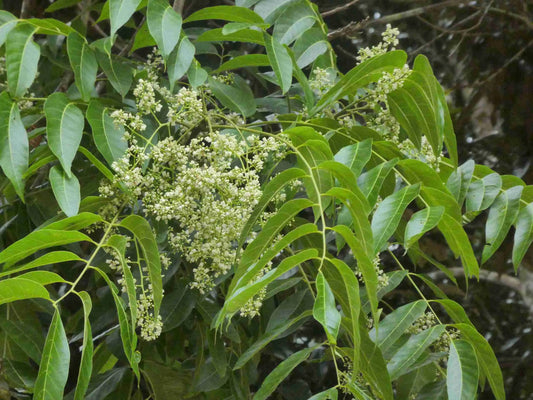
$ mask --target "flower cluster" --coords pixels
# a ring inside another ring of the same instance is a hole
[[[426,136],[422,136],[421,143],[421,148],[419,149],[408,139],[405,140],[398,145],[398,148],[402,151],[409,157],[414,159],[418,159],[427,163],[433,167],[438,173],[440,169],[439,165],[442,159],[442,154],[436,155],[428,140]]]
[[[393,27],[389,24],[387,24],[386,29],[382,34],[382,41],[378,44],[370,48],[361,48],[358,53],[357,60],[361,63],[373,57],[381,55],[387,52],[387,51],[394,50],[399,43],[398,37],[400,33],[398,29]]]
[[[309,87],[319,95],[323,94],[333,86],[333,80],[328,70],[318,67],[313,70],[313,76],[309,81]]]
[[[378,255],[374,258],[373,263],[373,265],[375,269],[377,275],[378,281],[378,289],[382,288],[388,285],[389,281],[389,278],[384,271],[380,266],[381,262],[379,255]],[[356,270],[356,275],[361,282],[364,282],[363,275],[360,269],[358,267]]]

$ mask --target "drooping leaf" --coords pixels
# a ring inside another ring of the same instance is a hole
[[[24,200],[24,184],[23,175],[28,168],[29,158],[29,145],[27,133],[22,122],[17,104],[11,100],[5,91],[0,96],[0,165],[4,173],[13,185],[20,198]]]
[[[335,344],[338,334],[341,322],[341,316],[338,310],[337,310],[334,296],[328,283],[321,272],[319,272],[316,279],[317,295],[313,309],[313,316],[323,327],[330,343]]]
[[[473,347],[467,340],[451,340],[447,368],[447,379],[446,377],[448,398],[451,400],[468,400],[476,397],[479,374],[477,357]]]
[[[182,21],[182,16],[175,11],[166,0],[151,0],[148,2],[147,13],[147,23],[149,30],[157,45],[163,57],[167,59],[170,54],[174,49],[177,44],[180,37]]]
[[[19,266],[12,268],[10,268],[5,271],[0,273],[0,277],[13,274],[19,272],[36,268],[42,266],[58,263],[70,261],[84,261],[80,257],[73,253],[68,251],[55,251],[46,254],[29,263]]]
[[[533,242],[533,203],[529,203],[527,206],[521,209],[516,220],[516,228],[514,237],[514,241],[512,257],[514,267],[516,271],[527,251]]]
[[[459,205],[461,207],[466,197],[467,191],[472,179],[475,164],[473,160],[469,160],[457,168],[449,177],[446,184],[449,190],[456,199]]]
[[[96,56],[98,63],[104,72],[112,86],[122,97],[125,97],[131,87],[133,79],[133,72],[132,68],[112,55],[110,51],[102,41],[93,42],[93,44],[97,49],[96,52]]]
[[[137,8],[141,0],[109,0],[109,10],[111,26],[111,36],[113,36],[121,26],[123,26],[131,17]]]
[[[194,59],[191,64],[187,72],[187,76],[192,87],[196,88],[201,85],[207,80],[208,76],[207,71],[201,67],[198,61]]]
[[[71,166],[82,138],[84,123],[84,118],[81,110],[68,100],[65,94],[58,92],[49,96],[45,102],[44,109],[47,126],[47,136],[50,149],[59,160],[67,176],[71,177]]]
[[[118,160],[124,155],[128,145],[124,137],[124,127],[115,125],[113,118],[109,114],[104,105],[94,98],[89,104],[86,114],[87,119],[92,129],[94,141],[98,150],[102,154],[109,165]]]
[[[281,382],[300,364],[308,358],[311,353],[315,348],[306,348],[293,354],[283,361],[266,377],[258,391],[254,394],[253,400],[265,400],[273,393]]]
[[[178,46],[170,55],[167,65],[170,86],[170,90],[172,91],[176,82],[187,72],[194,58],[195,50],[194,46],[187,37],[183,37]]]
[[[84,329],[82,347],[82,352],[74,398],[76,400],[83,400],[87,391],[92,373],[93,363],[93,350],[94,350],[91,324],[89,318],[92,308],[92,304],[90,296],[87,292],[83,291],[77,293],[82,302],[84,318]]]
[[[215,96],[224,106],[235,112],[237,112],[246,117],[252,116],[256,110],[256,103],[252,92],[250,88],[244,84],[234,85],[228,85],[210,77],[209,78],[209,85]]]
[[[94,89],[98,67],[96,57],[93,49],[89,46],[84,37],[74,31],[73,33],[69,34],[67,40],[67,50],[71,66],[74,73],[76,85],[84,101],[89,101],[92,95]]]
[[[63,398],[63,393],[68,377],[70,358],[70,352],[66,335],[61,319],[59,310],[56,309],[48,332],[43,353],[38,375],[35,384],[33,398],[37,400],[54,400]]]
[[[77,178],[73,173],[70,178],[59,166],[55,166],[50,169],[49,178],[54,195],[61,209],[68,217],[75,216],[78,212],[81,199],[79,182]]]
[[[292,60],[283,44],[279,43],[274,37],[264,32],[264,38],[267,55],[276,76],[278,84],[282,90],[282,94],[286,93],[290,88],[292,83],[292,70],[293,72]]]
[[[185,19],[184,23],[213,19],[238,22],[259,23],[264,23],[263,19],[253,11],[245,7],[221,5],[221,6],[205,7],[195,12]]]
[[[22,97],[30,87],[35,79],[37,72],[38,64],[40,56],[40,48],[33,40],[33,35],[37,29],[29,24],[21,23],[12,29],[7,36],[5,54],[5,59],[7,74],[7,82],[10,94],[15,97]]]
[[[424,234],[437,226],[444,212],[444,207],[440,206],[429,207],[415,213],[408,222],[405,229],[404,246],[406,249],[412,246]]]
[[[370,339],[365,325],[361,329],[361,372],[365,378],[376,392],[380,394],[382,399],[389,400],[393,400],[393,393],[391,379],[384,359],[381,351],[377,345]],[[362,322],[366,325],[366,318]]]

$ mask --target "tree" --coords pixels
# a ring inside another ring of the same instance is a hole
[[[492,257],[514,226],[513,263],[517,269],[533,239],[533,190],[517,177],[499,174],[471,161],[458,165],[457,144],[445,98],[427,58],[419,55],[409,69],[406,53],[398,49],[398,31],[388,25],[378,45],[360,49],[355,67],[341,75],[318,7],[306,0],[284,3],[264,0],[201,8],[182,19],[180,2],[125,0],[83,2],[59,0],[46,9],[59,18],[19,19],[7,11],[1,11],[0,42],[5,53],[5,82],[0,99],[3,237],[4,250],[0,254],[0,293],[3,358],[2,378],[15,397],[44,399],[75,398],[255,398],[431,398],[472,399],[487,382],[497,400],[505,397],[501,372],[491,347],[470,321],[464,309],[433,283],[427,272],[437,269],[456,283],[451,268],[435,260],[417,244],[423,235],[436,235],[461,262],[466,278],[480,278],[480,265]],[[463,226],[486,214],[484,248],[476,255]],[[404,292],[402,305],[391,305],[383,298]],[[385,271],[381,257],[393,262],[394,268]],[[417,270],[422,261],[433,267]],[[224,22],[212,29],[211,20]],[[67,12],[77,6],[73,19]]]

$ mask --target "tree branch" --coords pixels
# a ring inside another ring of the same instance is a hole
[[[325,11],[321,13],[321,16],[324,17],[330,16],[343,11],[349,8],[353,5],[360,1],[358,0],[353,0],[348,3],[337,7],[330,10]]]

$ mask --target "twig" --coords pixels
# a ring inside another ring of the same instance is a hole
[[[362,29],[363,27],[367,25],[368,18],[367,16],[364,20],[356,22],[354,21],[351,22],[347,25],[341,28],[328,33],[328,40],[332,40],[343,36],[348,36],[357,31]]]
[[[343,11],[349,8],[359,2],[359,0],[353,0],[348,3],[337,7],[330,10],[325,11],[321,13],[321,16],[324,17],[330,16]]]
[[[484,270],[480,270],[479,275],[479,279],[502,285],[511,289],[517,291],[521,293],[523,289],[523,285],[519,279],[506,274],[498,274],[497,272]],[[453,267],[449,269],[455,277],[460,277],[464,276],[465,272],[462,267]],[[438,278],[442,278],[446,276],[443,272],[438,271],[426,274],[433,279]]]
[[[21,6],[21,10],[20,15],[21,19],[24,19],[29,17],[31,7],[30,2],[31,4],[31,0],[23,0]]]
[[[184,13],[183,12],[183,9],[185,4],[185,0],[174,0],[173,5],[173,9],[180,14]]]

